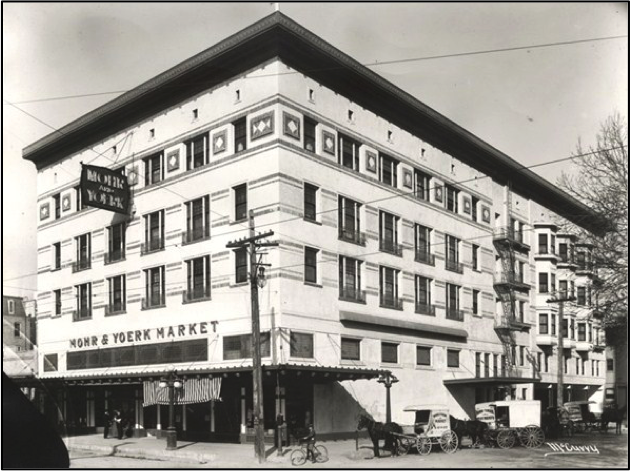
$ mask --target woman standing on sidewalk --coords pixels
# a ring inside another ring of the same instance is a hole
[[[116,410],[114,412],[114,422],[116,426],[117,437],[119,440],[123,438],[122,418],[121,415],[120,411]]]

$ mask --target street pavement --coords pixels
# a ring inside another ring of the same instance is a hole
[[[306,463],[303,467],[324,468],[472,468],[592,468],[628,468],[627,441],[627,430],[621,435],[594,433],[587,435],[577,435],[571,438],[551,441],[555,447],[545,444],[535,450],[517,446],[507,450],[496,448],[473,449],[465,447],[450,456],[435,448],[428,457],[412,453],[402,457],[385,456],[381,458],[373,458],[370,441],[362,440],[358,452],[354,440],[322,442],[328,449],[330,460],[323,464]],[[260,465],[255,457],[252,445],[187,442],[178,442],[178,450],[171,451],[165,450],[166,442],[155,438],[113,439],[104,440],[100,434],[65,439],[71,454],[71,468],[191,468],[211,467],[230,468],[292,468],[289,457],[293,448],[285,449],[281,456],[275,449],[268,449],[266,462]],[[589,450],[576,448],[591,445]]]

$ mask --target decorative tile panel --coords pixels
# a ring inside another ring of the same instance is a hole
[[[435,198],[436,202],[442,203],[443,201],[443,186],[441,185],[436,185],[435,188]]]
[[[482,221],[486,223],[490,223],[491,222],[491,218],[490,209],[488,206],[482,206],[481,215]]]
[[[471,200],[469,197],[465,196],[463,196],[463,212],[466,214],[471,214]]]
[[[50,203],[47,202],[40,205],[40,220],[45,220],[49,218],[50,214]]]
[[[62,197],[62,208],[64,212],[67,211],[69,211],[71,208],[71,198],[70,194],[67,194]]]
[[[179,149],[171,151],[167,155],[167,168],[169,172],[179,169],[180,165],[180,153]]]
[[[298,117],[286,112],[283,112],[283,132],[284,134],[299,140],[300,138],[300,120]]]
[[[223,130],[213,135],[212,144],[213,154],[218,154],[226,150],[227,138],[227,131]]]
[[[250,124],[251,126],[251,141],[273,133],[274,131],[274,112],[272,111],[256,117],[252,119]]]
[[[403,186],[409,188],[409,189],[413,188],[413,177],[412,172],[408,169],[403,169]]]
[[[335,146],[335,138],[334,134],[324,130],[322,130],[322,135],[323,151],[334,156],[336,155]]]
[[[375,152],[370,151],[366,151],[366,170],[376,174],[377,171],[377,156]]]

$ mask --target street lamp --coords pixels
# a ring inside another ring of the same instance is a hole
[[[166,443],[167,441],[166,450],[173,450],[177,448],[177,431],[174,424],[174,411],[175,389],[181,389],[183,385],[182,381],[178,378],[175,369],[169,373],[168,376],[161,379],[159,384],[160,388],[169,388],[169,425],[166,432]]]
[[[385,385],[386,391],[386,423],[391,423],[391,401],[390,392],[391,386],[399,381],[393,374],[389,373],[385,375],[381,375],[377,381],[377,382]]]

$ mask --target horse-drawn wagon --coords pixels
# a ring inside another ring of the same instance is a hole
[[[403,434],[394,433],[398,441],[398,453],[404,455],[414,446],[421,455],[426,455],[431,452],[433,445],[439,445],[442,450],[447,453],[453,453],[458,449],[459,440],[455,432],[451,430],[449,410],[445,405],[412,405],[404,408],[404,411],[414,413],[414,421],[413,425],[402,425]]]
[[[518,439],[522,446],[532,448],[539,447],[544,443],[545,437],[540,427],[541,410],[540,401],[513,400],[515,401],[497,401],[477,404],[475,407],[476,419],[489,425],[488,439],[502,448],[512,448]]]
[[[564,407],[566,411],[567,420],[570,422],[567,426],[572,430],[570,431],[590,433],[594,429],[598,429],[599,422],[594,414],[590,409],[590,404],[597,404],[593,401],[573,401],[564,403]]]

